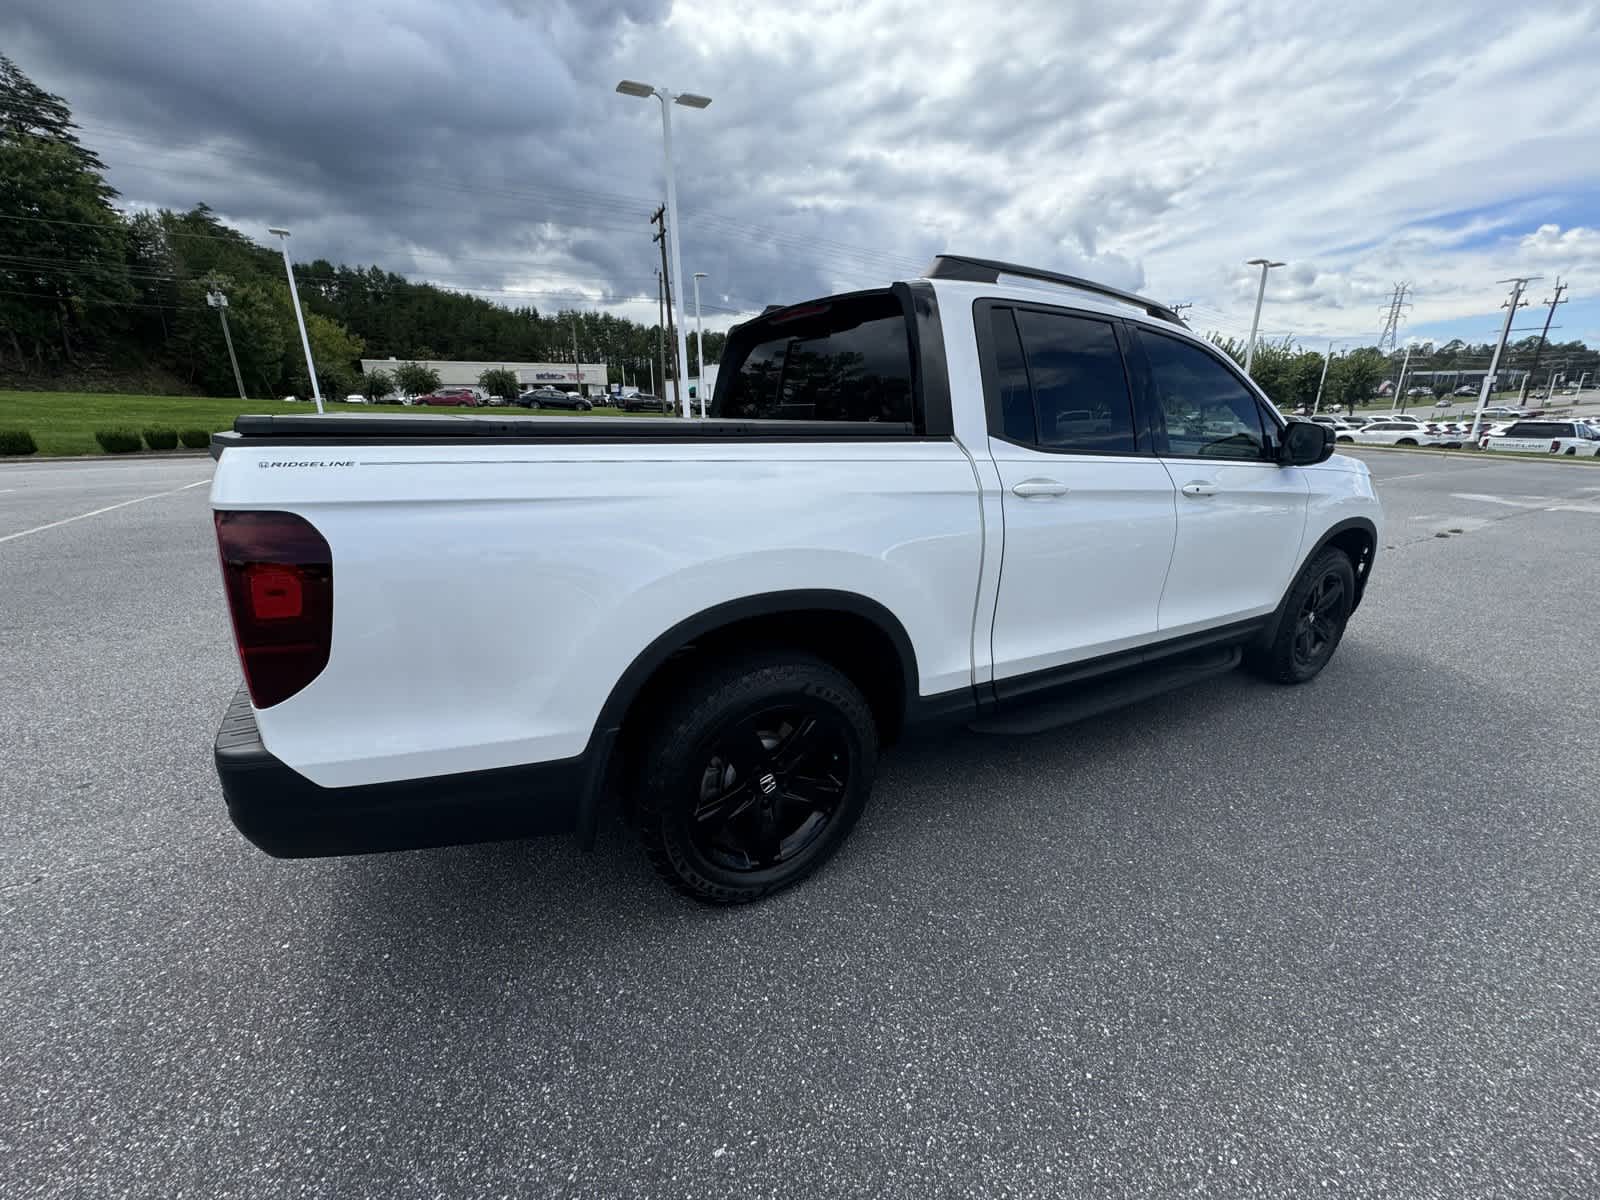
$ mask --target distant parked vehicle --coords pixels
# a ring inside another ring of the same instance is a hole
[[[577,393],[564,391],[556,388],[537,388],[522,393],[518,403],[526,403],[529,407],[570,409],[578,411],[590,411],[593,407],[592,403]]]
[[[652,394],[639,392],[626,397],[620,402],[624,412],[658,412],[667,413],[671,411],[670,401]]]
[[[434,392],[417,397],[414,403],[420,405],[439,406],[477,407],[481,402],[473,389],[465,387],[440,388]]]
[[[1459,397],[1476,396],[1479,392],[1479,385],[1469,384],[1464,384],[1457,387],[1453,390],[1452,394]]]
[[[1600,433],[1583,422],[1561,421],[1525,421],[1514,422],[1502,434],[1483,437],[1479,444],[1483,450],[1535,453],[1569,456],[1600,456]]]
[[[1413,420],[1392,419],[1374,421],[1352,432],[1351,440],[1358,444],[1402,446],[1437,446],[1443,444],[1443,439],[1437,435],[1430,433],[1422,423]]]
[[[1453,401],[1447,398],[1441,398],[1432,406],[1436,409],[1445,409],[1454,407]]]
[[[368,397],[363,394],[348,394],[344,399],[344,403],[365,405],[372,402]]]

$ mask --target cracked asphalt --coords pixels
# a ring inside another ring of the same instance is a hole
[[[1058,732],[1023,738],[968,737],[887,758],[872,808],[840,856],[808,885],[752,909],[710,912],[660,888],[618,825],[586,856],[563,839],[293,864],[261,856],[228,825],[209,761],[214,727],[237,682],[205,504],[210,461],[0,464],[0,1196],[32,1197],[571,1196],[1589,1196],[1600,1194],[1600,714],[1596,685],[1600,468],[1367,451],[1391,519],[1368,598],[1331,667],[1310,687],[1281,690],[1235,674]]]

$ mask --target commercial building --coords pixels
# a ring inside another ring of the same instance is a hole
[[[552,386],[568,391],[577,391],[586,396],[598,395],[607,389],[607,369],[605,363],[540,363],[497,361],[463,361],[389,359],[361,359],[361,367],[364,374],[377,370],[391,371],[404,362],[414,362],[438,372],[441,387],[463,386],[476,388],[480,376],[484,371],[501,368],[513,371],[520,385],[525,388]]]

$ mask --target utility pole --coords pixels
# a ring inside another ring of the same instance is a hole
[[[679,345],[673,319],[673,296],[667,258],[667,247],[670,234],[666,226],[665,206],[660,206],[652,218],[652,222],[660,226],[652,239],[661,246],[661,284],[664,295],[665,312],[663,326],[671,343],[676,349]],[[687,402],[682,383],[675,368],[672,379],[674,389],[673,404],[684,416],[688,415]],[[666,382],[666,368],[663,360],[663,381]]]
[[[1554,295],[1541,303],[1549,305],[1543,328],[1535,348],[1533,359],[1529,369],[1529,375],[1533,374],[1537,369],[1557,304],[1568,302],[1561,295],[1570,286],[1562,283],[1558,275],[1553,289]]]
[[[1392,413],[1396,411],[1396,405],[1398,405],[1398,411],[1403,413],[1405,409],[1404,392],[1405,375],[1408,367],[1411,350],[1411,346],[1408,342],[1405,351],[1404,359],[1395,390],[1391,409]]]
[[[699,283],[701,279],[707,277],[706,272],[695,272],[693,275],[696,329],[696,345],[698,364],[698,379],[696,390],[699,402],[699,415],[703,420],[706,415],[706,382],[704,374],[703,331]]]
[[[1482,427],[1482,414],[1495,379],[1500,359],[1505,347],[1517,309],[1527,305],[1521,298],[1523,290],[1528,283],[1540,277],[1517,277],[1497,282],[1513,284],[1510,296],[1503,306],[1506,310],[1506,317],[1486,375],[1480,389],[1479,398],[1469,435],[1475,443]]]
[[[1407,282],[1401,282],[1394,285],[1391,297],[1384,320],[1384,325],[1378,341],[1378,348],[1382,353],[1393,354],[1398,348],[1398,327],[1404,319],[1404,311],[1412,306],[1405,300],[1410,287]]]
[[[1326,353],[1313,408],[1313,416],[1317,415],[1320,409],[1320,403],[1333,354],[1334,342],[1330,341],[1327,353]]]
[[[578,313],[573,311],[573,350],[575,369],[575,376],[578,387],[578,395],[584,395],[581,371],[581,360],[578,345]]]
[[[1179,302],[1170,306],[1170,311],[1182,321],[1182,314],[1187,310],[1193,307],[1193,302]]]
[[[247,401],[227,319],[228,298],[219,288],[212,288],[207,295],[207,303],[218,310],[236,385],[241,401]]]
[[[664,340],[666,324],[664,300],[663,278],[659,269],[657,273],[658,285],[658,355],[660,359],[662,373],[661,390],[658,394],[655,385],[655,363],[651,364],[652,376],[651,395],[665,395],[667,379]]]

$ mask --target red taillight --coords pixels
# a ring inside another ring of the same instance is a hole
[[[333,604],[331,551],[324,537],[305,519],[286,512],[218,512],[214,514],[225,588],[244,676],[256,708],[267,708],[290,697],[310,683],[325,668],[330,654]]]

